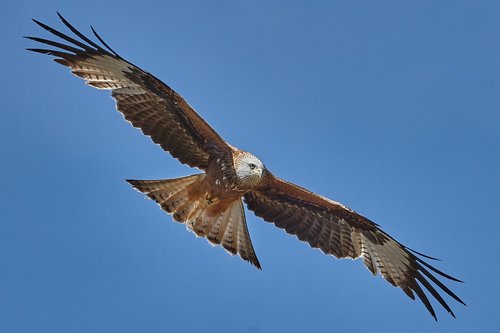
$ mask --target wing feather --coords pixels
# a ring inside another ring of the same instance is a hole
[[[417,257],[418,253],[410,250],[382,231],[379,226],[368,219],[341,204],[315,194],[300,187],[277,178],[268,173],[263,186],[256,190],[246,194],[244,199],[249,209],[253,211],[256,215],[296,236],[301,240],[309,243],[311,247],[318,248],[326,254],[332,255],[338,258],[362,258],[364,264],[371,273],[375,275],[379,274],[392,285],[401,288],[409,298],[415,299],[414,293],[418,296],[432,316],[436,319],[436,314],[421,285],[437,300],[439,304],[453,316],[452,310],[430,281],[440,289],[459,302],[465,305],[462,300],[426,269],[423,266],[444,277],[456,281],[460,281],[443,273]]]
[[[81,33],[58,13],[64,25],[82,41],[77,40],[38,21],[34,20],[39,26],[66,42],[68,44],[37,37],[25,37],[32,40],[56,49],[45,49],[33,48],[28,50],[49,55],[56,56],[55,61],[70,68],[73,74],[85,80],[87,85],[100,89],[111,90],[117,109],[133,126],[138,128],[154,142],[160,145],[164,150],[169,152],[182,163],[205,170],[208,166],[208,161],[214,150],[231,150],[229,146],[194,110],[181,96],[168,86],[152,75],[127,61],[114,52],[92,28],[93,33],[104,47],[102,47]]]

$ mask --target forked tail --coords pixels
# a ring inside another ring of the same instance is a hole
[[[254,251],[248,231],[241,198],[230,202],[211,199],[209,194],[201,189],[205,174],[199,174],[175,179],[149,180],[127,180],[133,187],[158,203],[163,210],[172,215],[175,221],[185,224],[188,230],[194,232],[197,236],[204,237],[213,245],[220,245],[231,254],[237,254],[242,258],[260,269],[261,267]]]

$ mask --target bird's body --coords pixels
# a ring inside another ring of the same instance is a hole
[[[56,56],[55,61],[71,68],[72,73],[85,80],[87,84],[99,89],[111,90],[118,110],[127,120],[182,163],[200,169],[202,173],[175,179],[151,180],[127,180],[132,186],[155,201],[178,222],[184,223],[189,230],[215,244],[220,244],[223,248],[260,268],[247,228],[243,203],[258,216],[327,254],[340,258],[362,258],[365,265],[374,275],[379,274],[391,284],[400,288],[412,299],[418,296],[432,316],[436,318],[432,305],[423,290],[422,286],[453,316],[451,309],[431,282],[455,300],[464,303],[438,279],[436,275],[455,281],[459,281],[428,264],[421,257],[431,258],[409,249],[381,230],[378,225],[343,205],[274,176],[257,157],[245,151],[235,148],[222,139],[189,105],[182,97],[167,85],[149,73],[125,60],[115,52],[93,31],[104,48],[82,34],[60,16],[63,22],[81,41],[68,36],[42,23],[35,21],[41,27],[64,40],[67,44],[36,37],[28,38],[56,49],[28,49],[35,52]]]
[[[187,228],[198,236],[205,237],[213,244],[220,244],[230,253],[237,254],[257,267],[261,267],[253,248],[246,224],[245,215],[241,200],[244,195],[260,187],[272,178],[270,172],[266,170],[262,162],[250,153],[231,147],[229,150],[213,152],[213,156],[209,159],[207,172],[178,179],[154,180],[128,180],[136,189],[144,193],[157,202],[167,212],[172,214],[175,221],[186,224]]]

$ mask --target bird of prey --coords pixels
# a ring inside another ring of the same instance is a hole
[[[419,298],[433,317],[437,319],[435,312],[423,288],[435,298],[439,304],[453,316],[453,312],[438,290],[442,291],[457,301],[465,305],[463,301],[439,280],[437,275],[453,281],[462,282],[429,265],[423,258],[434,259],[406,247],[383,231],[372,221],[341,204],[274,176],[258,158],[252,154],[234,147],[222,139],[178,93],[154,76],[121,57],[91,28],[98,42],[91,40],[76,29],[58,13],[63,23],[75,36],[71,37],[33,19],[39,26],[61,39],[63,43],[36,37],[25,37],[50,47],[48,48],[29,48],[28,50],[53,56],[56,62],[70,68],[73,74],[85,80],[86,84],[98,89],[111,90],[117,109],[123,117],[182,163],[204,172],[176,179],[146,180],[126,180],[136,189],[155,201],[178,222],[185,224],[188,230],[216,245],[220,245],[231,254],[235,254],[260,269],[261,265],[255,253],[246,224],[243,202],[259,217],[325,253],[340,258],[362,258],[364,264],[373,275],[379,274],[392,285],[401,288],[411,299]]]

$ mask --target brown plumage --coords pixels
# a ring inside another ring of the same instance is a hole
[[[313,193],[276,177],[252,154],[235,148],[224,141],[188,104],[179,94],[151,74],[128,62],[115,52],[92,30],[102,46],[83,35],[59,15],[62,21],[82,42],[34,20],[38,25],[64,40],[67,44],[35,37],[26,37],[32,40],[50,46],[55,49],[27,49],[32,51],[55,56],[55,61],[70,68],[72,73],[85,80],[87,84],[99,89],[111,90],[118,111],[131,123],[181,162],[205,172],[177,179],[151,180],[127,180],[133,187],[158,203],[160,207],[198,236],[207,238],[210,243],[221,246],[231,254],[236,254],[257,267],[261,267],[253,248],[247,227],[242,201],[258,216],[328,254],[340,258],[362,258],[365,265],[374,275],[379,273],[391,284],[400,288],[412,299],[417,295],[435,319],[436,315],[421,285],[453,316],[453,312],[437,290],[429,281],[460,303],[465,304],[435,276],[439,275],[454,281],[460,281],[427,264],[421,257],[431,258],[409,249],[385,233],[373,222],[343,205]]]

